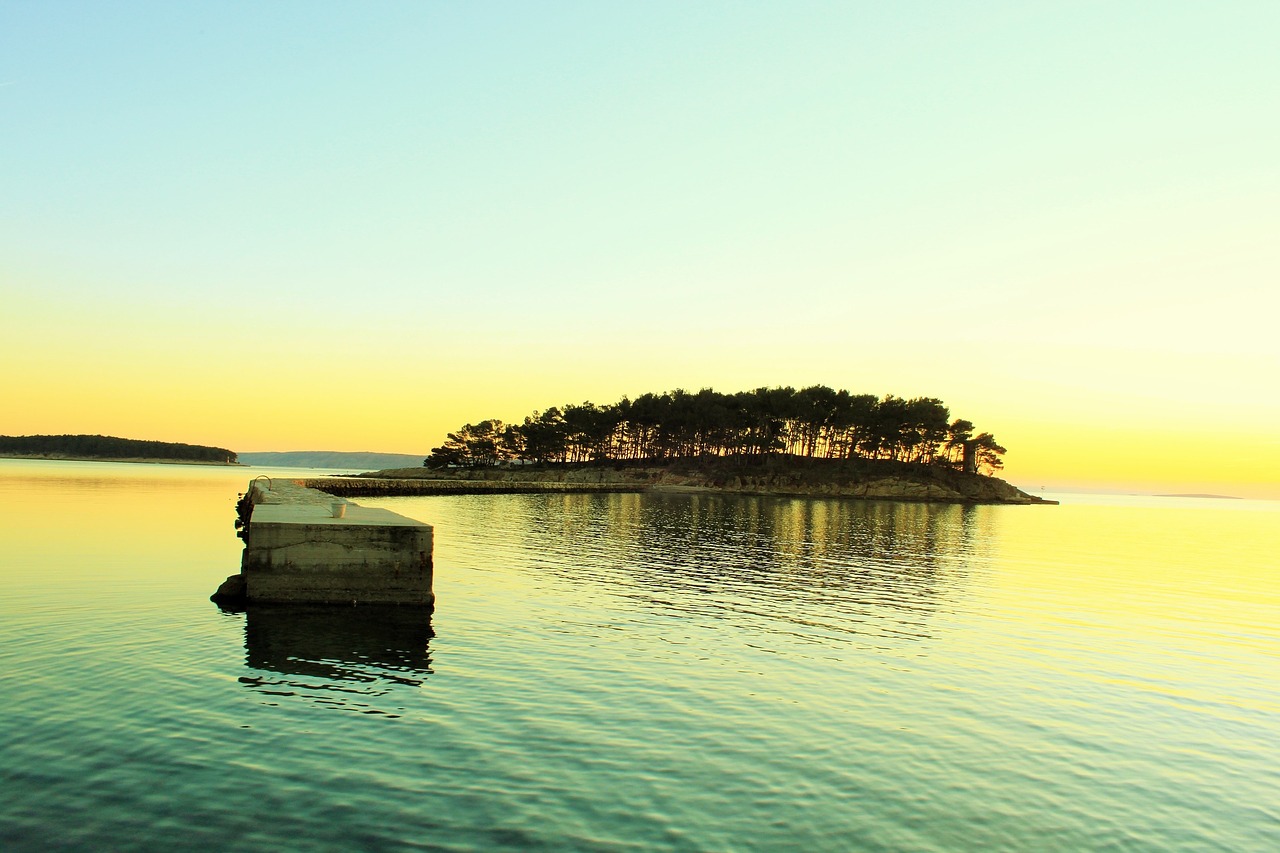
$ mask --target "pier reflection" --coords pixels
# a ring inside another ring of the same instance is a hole
[[[240,677],[239,682],[271,698],[270,705],[289,697],[298,697],[320,705],[362,713],[398,716],[401,709],[394,701],[397,691],[420,687],[432,672],[429,644],[433,636],[430,609],[415,607],[370,605],[355,607],[304,605],[250,605],[245,612],[246,665],[254,673]]]

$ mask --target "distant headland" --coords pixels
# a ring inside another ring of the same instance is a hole
[[[242,452],[238,454],[238,461],[243,465],[294,468],[344,468],[348,469],[381,468],[392,468],[416,465],[422,458],[421,453],[416,455],[392,453],[336,451],[265,451],[261,452]]]
[[[34,435],[30,436],[0,436],[0,457],[58,460],[112,461],[231,465],[238,464],[236,453],[226,449],[199,445],[130,439],[98,435]]]

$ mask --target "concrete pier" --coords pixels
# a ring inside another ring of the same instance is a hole
[[[261,477],[254,480],[239,504],[245,544],[240,575],[231,576],[214,595],[214,600],[241,600],[253,603],[394,604],[432,605],[432,579],[433,527],[385,509],[364,507],[291,481]]]

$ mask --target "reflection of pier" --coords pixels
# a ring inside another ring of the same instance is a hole
[[[245,632],[246,666],[258,672],[240,677],[241,682],[267,695],[280,697],[299,696],[321,704],[367,713],[394,713],[384,699],[400,687],[419,687],[432,672],[429,643],[433,635],[429,608],[380,605],[345,607],[298,605],[251,605],[247,608]]]

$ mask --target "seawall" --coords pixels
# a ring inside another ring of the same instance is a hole
[[[385,509],[364,507],[307,487],[298,481],[261,477],[254,480],[239,504],[245,542],[240,574],[231,576],[214,595],[214,600],[259,603],[386,604],[433,605],[433,527]]]

